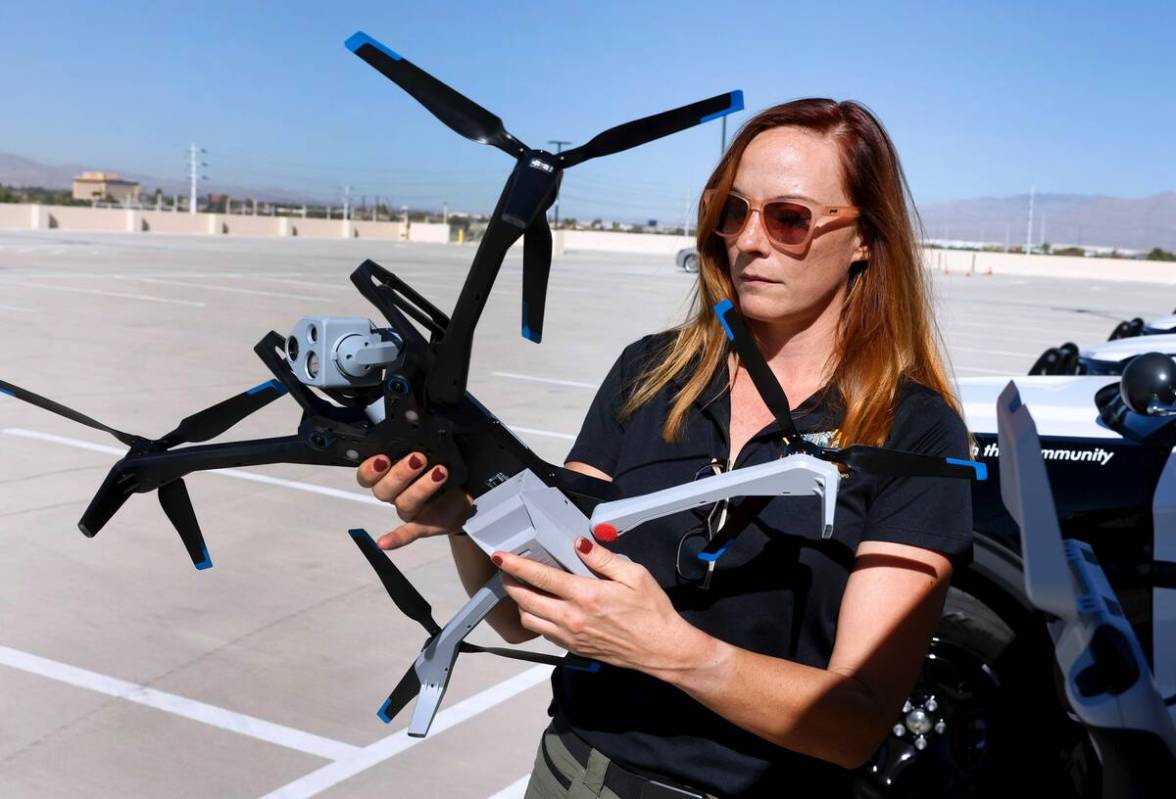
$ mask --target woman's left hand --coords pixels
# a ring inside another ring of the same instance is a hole
[[[602,579],[579,576],[514,554],[495,552],[494,559],[504,573],[504,584],[510,597],[519,605],[521,626],[580,656],[662,677],[687,667],[697,650],[690,644],[700,644],[701,633],[678,614],[664,591],[645,567],[618,556],[590,539],[580,538],[575,546],[582,561]]]

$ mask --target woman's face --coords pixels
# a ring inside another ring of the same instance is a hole
[[[726,242],[730,274],[744,316],[763,322],[811,323],[834,302],[839,310],[847,288],[850,263],[868,258],[855,224],[835,219],[815,220],[815,233],[805,253],[787,254],[774,249],[766,234],[761,213],[752,213],[740,235]],[[755,203],[777,198],[801,199],[815,206],[851,205],[843,187],[838,147],[834,140],[797,127],[778,127],[758,134],[743,152],[732,189]]]

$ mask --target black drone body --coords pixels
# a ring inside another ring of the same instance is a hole
[[[212,564],[182,477],[195,471],[276,463],[295,463],[353,467],[377,453],[397,459],[417,450],[448,469],[446,488],[462,488],[474,498],[526,468],[586,511],[615,492],[610,484],[540,460],[466,389],[474,332],[508,249],[524,235],[523,336],[534,342],[541,340],[552,247],[546,212],[556,199],[563,170],[587,160],[625,150],[742,109],[742,93],[735,91],[611,128],[580,146],[557,155],[527,147],[505,130],[502,120],[365,34],[359,32],[347,40],[347,47],[405,90],[454,131],[466,137],[499,148],[517,160],[472,262],[451,318],[445,315],[396,275],[367,260],[350,276],[360,293],[378,308],[403,343],[402,358],[386,369],[377,385],[362,385],[351,390],[321,389],[334,403],[323,399],[296,376],[283,350],[285,338],[271,331],[253,348],[275,378],[185,419],[175,431],[155,440],[119,431],[51,400],[0,379],[0,392],[111,434],[131,449],[116,463],[79,521],[79,528],[91,538],[101,530],[132,494],[158,490],[161,506],[178,531],[195,566],[203,570]],[[299,404],[303,414],[296,434],[284,437],[184,447],[217,437],[254,412],[287,393]],[[364,408],[383,400],[383,420],[373,421]]]

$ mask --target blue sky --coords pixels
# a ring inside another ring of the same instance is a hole
[[[182,178],[189,141],[206,147],[210,187],[219,182],[339,195],[341,185],[415,206],[490,210],[512,163],[499,151],[461,139],[342,46],[351,32],[364,30],[502,117],[510,131],[534,147],[556,138],[580,143],[610,125],[736,88],[743,89],[749,111],[802,95],[858,99],[875,110],[895,139],[917,201],[1022,194],[1034,183],[1040,192],[1142,196],[1176,189],[1176,64],[1172,49],[1176,3],[1012,2],[769,2],[419,3],[358,1],[342,3],[5,2],[0,10],[0,149],[50,163],[67,163]],[[562,194],[563,215],[681,220],[687,213],[720,150],[718,122],[568,171]]]

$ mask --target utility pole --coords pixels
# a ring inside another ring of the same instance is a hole
[[[350,196],[351,186],[346,184],[343,188],[343,205],[342,218],[346,220],[350,219]]]
[[[1026,241],[1025,254],[1032,254],[1032,236],[1033,216],[1034,202],[1035,186],[1031,185],[1031,189],[1029,198],[1027,234]]]
[[[189,158],[189,198],[190,202],[189,213],[193,214],[197,213],[197,182],[201,179],[208,179],[200,174],[201,168],[207,166],[207,164],[199,160],[200,155],[206,153],[206,150],[199,148],[194,143],[190,145]]]
[[[560,140],[548,140],[548,144],[556,145],[556,155],[558,156],[562,151],[562,147],[571,143],[570,141]],[[559,222],[559,198],[557,193],[554,205],[554,227],[558,230]]]
[[[443,223],[446,224],[448,223],[448,210],[447,201],[443,201]]]

